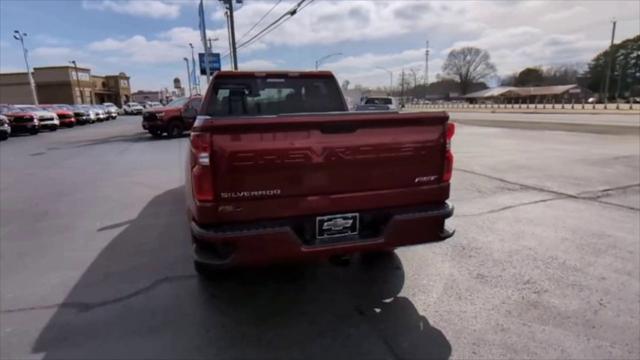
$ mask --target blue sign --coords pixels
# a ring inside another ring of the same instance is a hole
[[[220,53],[211,53],[207,54],[203,53],[198,53],[199,57],[200,73],[202,75],[207,75],[207,66],[205,66],[205,55],[208,55],[209,58],[207,63],[208,63],[209,74],[212,74],[217,71],[221,71],[221,60]]]

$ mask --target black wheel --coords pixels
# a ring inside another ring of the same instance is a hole
[[[58,127],[56,126],[52,127],[49,129],[52,133],[53,132],[58,130]]]
[[[200,279],[207,280],[214,280],[219,279],[223,277],[224,271],[216,268],[208,264],[196,260],[192,263],[194,264],[194,269]]]
[[[37,135],[39,133],[39,129],[32,129],[29,131],[30,135]]]
[[[0,135],[0,141],[8,140],[9,136],[8,132],[1,132]]]
[[[70,124],[66,127],[71,128],[72,128],[76,125],[74,124]]]
[[[170,138],[176,138],[182,136],[184,129],[183,124],[178,121],[173,121],[169,124],[167,133]]]
[[[153,136],[151,137],[157,138],[161,138],[162,136],[162,132],[159,130],[149,130],[149,133]]]

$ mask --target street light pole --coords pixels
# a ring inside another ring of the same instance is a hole
[[[76,60],[71,60],[73,61],[68,62],[74,65],[74,66],[76,78],[76,82],[78,90],[80,94],[81,99],[81,103],[84,104],[84,97],[82,89],[80,85],[80,82],[78,68]]]
[[[192,90],[191,81],[190,75],[191,76],[189,63],[189,59],[185,57],[182,59],[185,61],[187,69],[187,75],[189,90],[189,95],[191,98],[192,94]]]
[[[198,95],[201,91],[199,87],[199,83],[197,80],[196,75],[196,65],[194,51],[194,47],[192,43],[189,43],[190,49],[191,47],[192,60],[192,64],[193,70],[192,68],[193,74],[193,79],[194,83],[193,86],[196,91],[197,91]],[[197,75],[198,77],[199,75],[199,74]]]
[[[376,69],[379,69],[385,71],[389,74],[390,78],[390,93],[392,92],[393,86],[393,73],[392,71],[382,67],[376,67]]]
[[[326,55],[320,58],[315,61],[315,70],[318,71],[319,65],[324,61],[331,57],[343,55],[343,54],[339,52],[340,53],[334,53]]]
[[[27,69],[27,73],[30,84],[32,95],[33,101],[35,105],[39,105],[35,87],[35,83],[33,78],[28,60],[27,51],[24,44],[24,37],[28,35],[17,30],[14,30],[14,36],[13,34],[14,39],[19,40],[21,44],[26,67]]]

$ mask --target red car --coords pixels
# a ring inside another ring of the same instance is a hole
[[[455,129],[445,112],[349,112],[337,82],[331,72],[257,72],[219,71],[213,78],[190,136],[190,151],[186,166],[186,194],[196,271],[201,275],[207,276],[220,269],[233,266],[258,265],[314,258],[343,257],[353,253],[391,251],[398,247],[443,240],[453,236],[453,231],[445,227],[445,219],[453,215],[453,208],[448,202],[453,163],[450,145]]]
[[[25,107],[19,108],[15,106],[11,106],[6,109],[4,114],[8,119],[12,134],[23,133],[28,133],[31,135],[37,135],[40,131],[40,123],[38,119],[38,109],[34,107]]]
[[[40,105],[39,107],[45,110],[55,113],[58,117],[60,125],[68,128],[72,128],[76,125],[76,121],[73,110],[70,106],[62,104],[50,105]]]
[[[194,96],[188,97],[177,98],[165,106],[156,108],[146,109],[143,113],[142,127],[155,137],[161,137],[165,132],[171,138],[181,137],[183,132],[191,129],[199,110],[202,99],[200,96]]]

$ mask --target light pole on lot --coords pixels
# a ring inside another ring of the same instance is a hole
[[[392,92],[393,86],[393,73],[392,71],[382,67],[376,67],[376,69],[379,69],[385,71],[389,74],[390,78],[390,92]]]
[[[194,51],[194,47],[192,43],[188,43],[191,49],[192,61],[193,81],[193,86],[197,93],[200,93],[199,83],[197,80],[196,76],[200,76],[196,74],[196,65]]]
[[[36,94],[35,83],[31,71],[29,63],[27,54],[28,52],[24,44],[24,39],[27,35],[27,33],[24,33],[18,30],[14,30],[13,38],[20,41],[22,47],[25,64],[27,69],[27,73],[30,84],[34,105],[38,105],[37,92]]]
[[[326,55],[320,58],[315,61],[315,70],[317,71],[321,63],[331,57],[335,56],[339,56],[343,55],[342,53],[338,52],[339,53],[334,53]]]
[[[191,80],[190,76],[191,76],[190,72],[189,59],[185,57],[182,59],[185,61],[187,69],[187,75],[189,90],[189,95],[191,98],[192,94]]]
[[[77,85],[81,98],[81,103],[84,104],[84,97],[82,89],[80,85],[80,82],[78,68],[76,60],[71,60],[73,61],[68,62],[74,65],[75,72]]]

